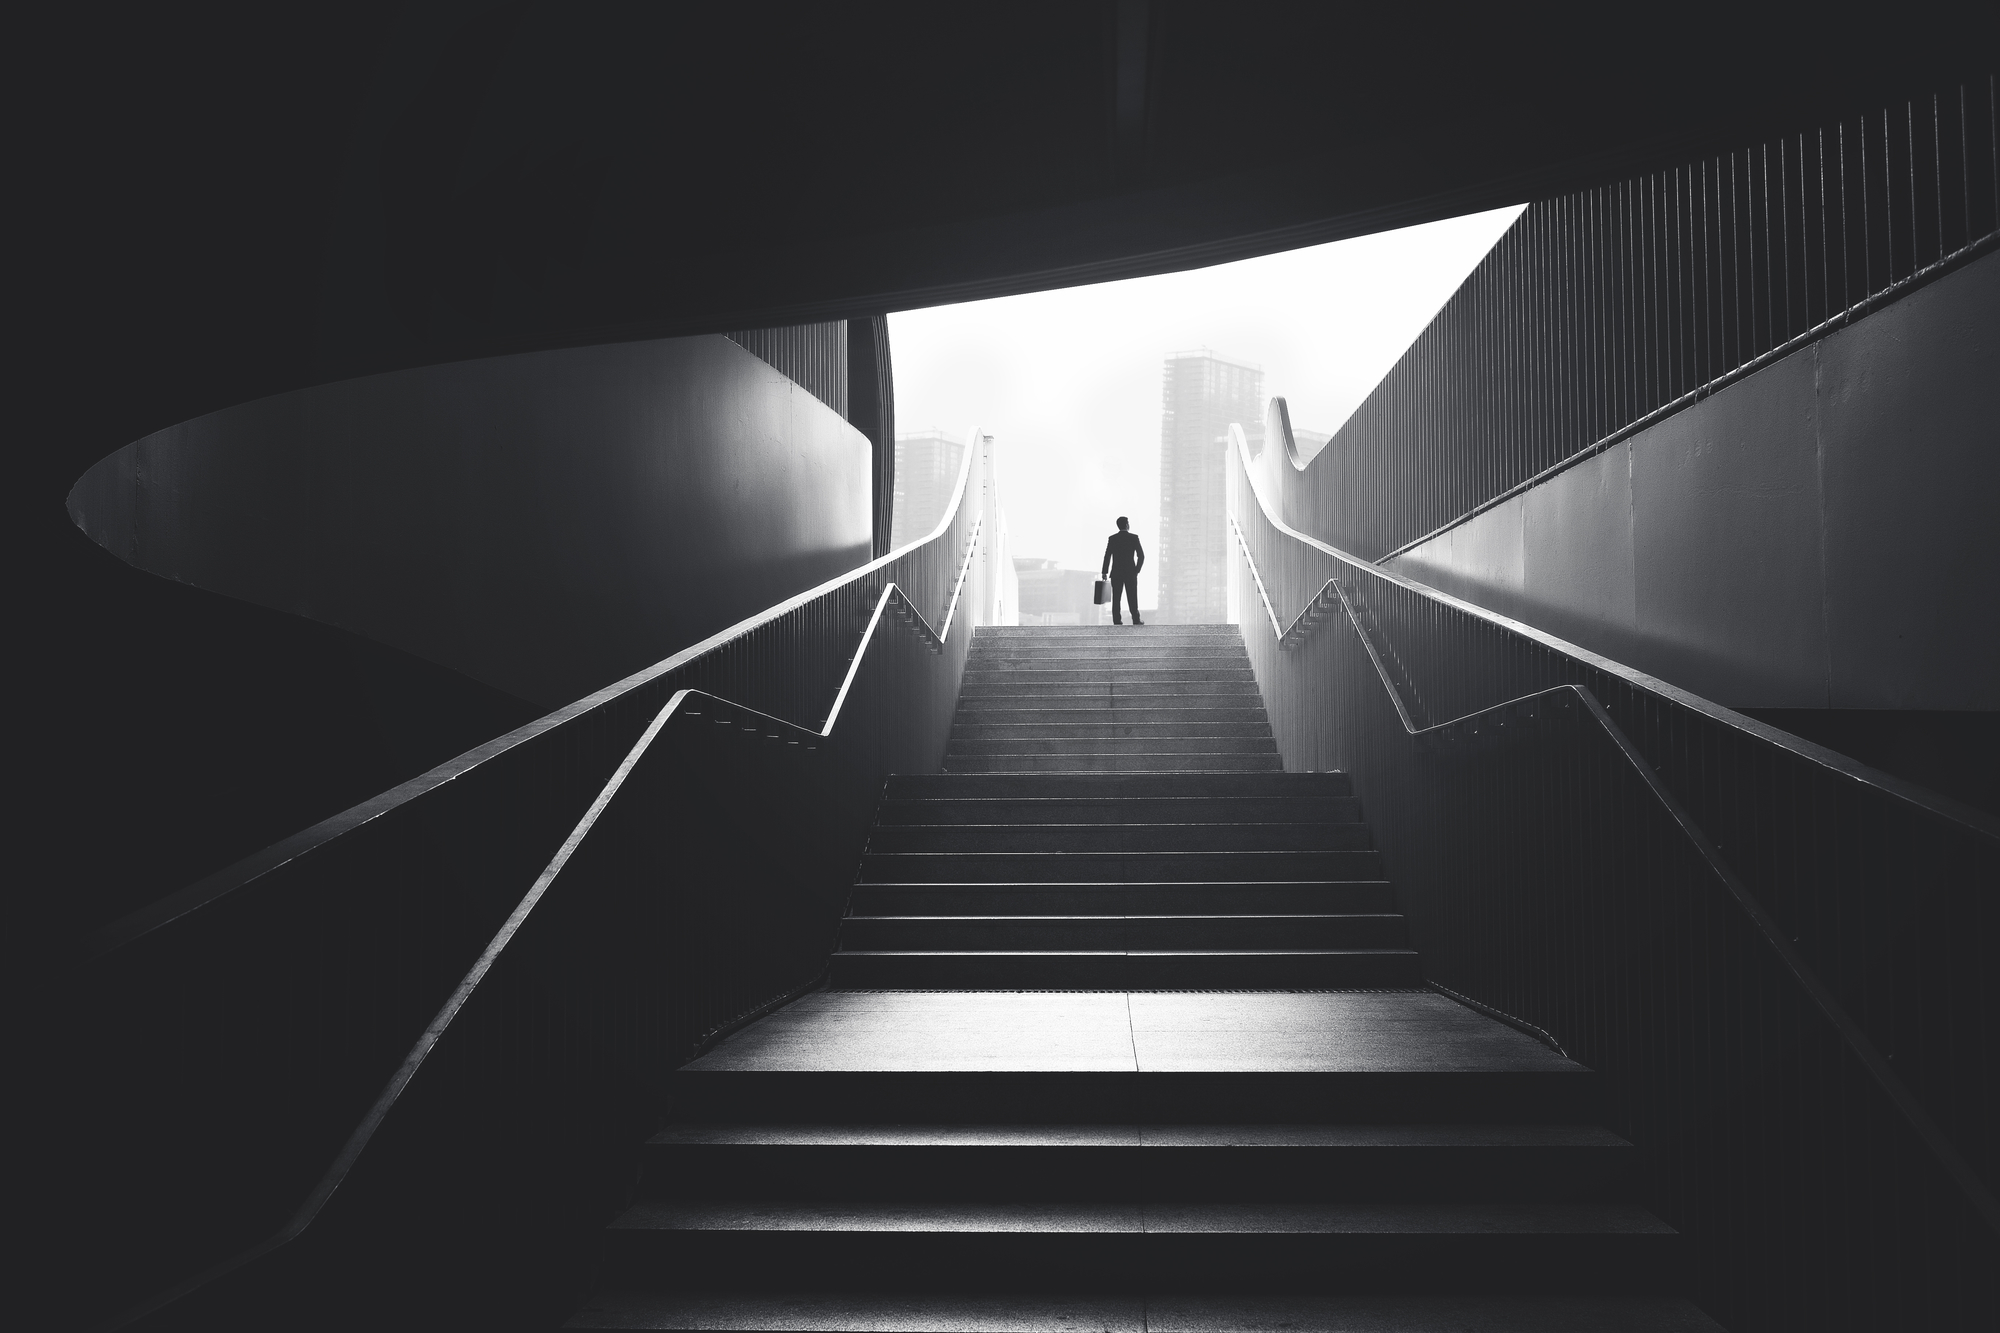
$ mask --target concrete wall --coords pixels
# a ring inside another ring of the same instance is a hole
[[[1723,704],[1742,708],[2000,710],[2000,255],[1986,257],[1388,562],[1394,570],[1544,629]]]
[[[100,461],[74,486],[67,503],[77,526],[123,560],[150,573],[357,632],[544,707],[560,706],[870,558],[872,448],[838,413],[749,351],[718,335],[532,353],[372,376],[247,403],[157,432]]]

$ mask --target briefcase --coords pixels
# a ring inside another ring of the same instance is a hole
[[[1101,605],[1110,600],[1110,590],[1108,580],[1100,579],[1093,582],[1093,604]]]

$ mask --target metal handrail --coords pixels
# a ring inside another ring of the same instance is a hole
[[[980,545],[984,523],[983,516],[975,521],[959,571],[941,631],[933,629],[916,606],[895,583],[888,584],[879,598],[827,718],[819,734],[823,737],[830,736],[886,608],[893,602],[899,602],[933,651],[940,651],[948,639],[961,593],[973,559]]]
[[[332,1200],[420,1069],[662,732],[678,715],[695,716],[690,700],[709,700],[732,714],[754,720],[755,729],[811,750],[834,734],[861,671],[877,642],[884,611],[896,605],[934,654],[949,641],[965,588],[986,532],[985,515],[973,517],[940,626],[934,629],[905,587],[889,581],[878,596],[825,720],[816,727],[790,722],[698,689],[677,689],[645,727],[582,816],[425,1027],[306,1197],[281,1226],[262,1240],[97,1325],[107,1329],[127,1326],[266,1256],[301,1236]],[[767,609],[607,688],[322,823],[105,929],[93,943],[92,957],[102,958],[224,898],[273,871],[539,735],[578,718],[801,607],[862,580],[949,534],[964,506],[975,450],[967,449],[948,505],[933,531],[858,568]]]
[[[377,819],[416,798],[462,776],[526,742],[582,718],[624,696],[727,645],[737,639],[843,587],[859,582],[946,533],[964,500],[974,450],[966,450],[949,505],[932,531],[855,569],[762,610],[654,664],[316,824],[105,926],[91,938],[84,956],[98,959],[179,919],[208,906],[285,865]]]
[[[1436,735],[1469,721],[1553,697],[1573,696],[1598,724],[1784,967],[1887,1097],[1967,1201],[1995,1233],[2000,1236],[2000,1204],[1858,1024],[1820,979],[1715,846],[1592,692],[1582,685],[1565,684],[1480,709],[1447,721],[1420,727],[1412,716],[1365,623],[1339,582],[1330,578],[1287,630],[1276,614],[1234,511],[1226,517],[1264,605],[1267,617],[1281,650],[1296,644],[1295,632],[1330,588],[1337,597],[1409,736]],[[1676,702],[1706,702],[1514,622],[1384,570],[1288,528],[1249,486],[1261,515],[1274,529],[1346,564],[1502,626],[1531,634],[1550,646],[1569,651],[1642,686],[1655,685]],[[1240,427],[1231,426],[1231,439],[1248,479],[1248,454]],[[1958,821],[1990,836],[2000,837],[2000,820]],[[1893,786],[1877,782],[1886,793],[1902,796],[1899,780],[1887,779]],[[1944,818],[1953,818],[1950,810],[1919,801]],[[1713,716],[1730,712],[1710,703],[1704,711]],[[1911,788],[1909,796],[1927,795]]]
[[[757,720],[758,729],[781,739],[793,732],[792,742],[812,751],[812,742],[833,736],[841,709],[873,639],[884,609],[894,600],[904,603],[927,637],[941,644],[951,628],[948,614],[944,634],[934,632],[897,584],[886,586],[871,617],[832,711],[819,729],[807,728],[692,689],[677,690],[635,743],[592,804],[420,1036],[329,1167],[293,1215],[278,1231],[255,1245],[96,1327],[105,1331],[126,1326],[267,1255],[302,1235],[333,1198],[438,1042],[496,964],[663,729],[679,713],[689,699],[705,699]],[[976,523],[958,581],[960,589],[979,542],[981,524]]]
[[[1257,490],[1246,439],[1239,425],[1231,425],[1229,439],[1262,517],[1282,534],[1329,557],[1348,568],[1530,640],[1586,666],[1603,672],[1757,740],[1787,751],[1820,768],[1872,788],[1945,821],[1964,827],[2000,843],[2000,816],[1991,815],[1773,727],[1522,622],[1457,597],[1339,549],[1287,525]],[[1281,639],[1311,626],[1308,616],[1314,605],[1310,600],[1290,627],[1279,632]],[[1277,629],[1278,619],[1266,595],[1265,604],[1272,625]],[[1234,530],[1237,522],[1232,510],[1228,518]],[[1244,541],[1240,529],[1235,529],[1238,542]]]

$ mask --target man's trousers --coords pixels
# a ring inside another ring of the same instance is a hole
[[[1111,592],[1110,604],[1114,624],[1124,624],[1120,611],[1120,597],[1122,593],[1131,612],[1133,623],[1141,623],[1136,598],[1137,572],[1113,569],[1110,574]]]

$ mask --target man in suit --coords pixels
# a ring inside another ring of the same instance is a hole
[[[1133,625],[1142,625],[1136,598],[1137,576],[1145,561],[1145,552],[1138,536],[1129,531],[1129,518],[1120,515],[1116,521],[1118,530],[1108,540],[1104,556],[1102,577],[1111,581],[1111,607],[1114,624],[1122,624],[1119,599],[1122,592],[1131,611]]]

